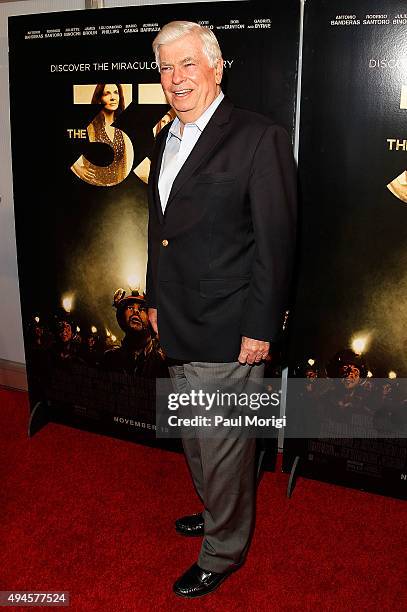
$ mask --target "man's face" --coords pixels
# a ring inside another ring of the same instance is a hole
[[[73,337],[71,326],[65,321],[63,321],[58,324],[58,335],[60,339],[63,343],[69,342],[72,338],[72,335]]]
[[[392,388],[390,384],[389,383],[385,383],[382,387],[382,397],[387,396],[391,394]]]
[[[351,389],[358,385],[360,378],[360,370],[355,365],[351,364],[347,364],[341,367],[341,375],[343,379],[343,384],[347,389]]]
[[[137,303],[132,303],[127,306],[124,312],[124,316],[126,324],[128,328],[134,331],[140,331],[148,327],[148,316],[145,308],[141,304]]]
[[[43,328],[39,326],[35,326],[34,331],[35,338],[36,337],[38,338],[42,337],[42,336],[44,332]]]
[[[198,119],[219,94],[223,68],[223,61],[219,59],[215,68],[210,67],[208,60],[202,49],[202,44],[197,34],[191,33],[171,43],[159,46],[161,84],[168,103],[173,107],[182,123],[192,122]]]
[[[94,336],[90,336],[86,339],[86,343],[89,349],[93,349],[96,345],[96,339]]]

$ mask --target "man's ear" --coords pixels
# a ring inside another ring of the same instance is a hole
[[[224,64],[222,58],[221,58],[217,60],[215,68],[215,72],[216,84],[219,85],[221,84],[223,73],[223,68]]]

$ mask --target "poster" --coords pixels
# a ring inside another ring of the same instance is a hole
[[[9,20],[11,115],[15,212],[22,313],[31,406],[46,402],[51,420],[61,420],[119,435],[126,433],[147,443],[155,439],[155,376],[165,376],[165,355],[143,319],[143,293],[145,289],[147,210],[146,186],[155,134],[173,118],[160,89],[158,69],[150,45],[162,25],[174,19],[194,20],[214,30],[219,39],[224,57],[223,89],[237,105],[267,114],[293,134],[298,50],[299,4],[294,0],[269,3],[253,2],[204,3],[70,12],[14,17]]]
[[[407,251],[407,159],[406,154],[407,94],[407,13],[405,3],[393,0],[379,1],[308,0],[305,10],[299,167],[302,193],[302,220],[296,305],[291,324],[290,358],[292,375],[326,378],[343,377],[352,392],[363,396],[365,420],[386,419],[392,432],[388,439],[318,439],[286,441],[285,468],[290,469],[293,455],[302,454],[301,473],[311,477],[404,497],[407,487],[405,414],[407,407],[404,381],[407,371],[407,281],[406,273]],[[286,418],[290,419],[290,398]]]

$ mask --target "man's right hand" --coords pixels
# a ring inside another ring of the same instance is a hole
[[[148,318],[150,323],[153,330],[157,335],[158,336],[157,314],[157,309],[155,308],[148,308]]]

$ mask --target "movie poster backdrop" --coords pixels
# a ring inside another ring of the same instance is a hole
[[[403,497],[407,489],[406,442],[407,397],[405,379],[407,375],[407,70],[407,7],[405,2],[393,0],[308,0],[305,9],[299,164],[302,195],[302,214],[297,301],[290,327],[290,347],[291,375],[313,379],[343,377],[346,396],[340,400],[342,417],[337,424],[338,437],[285,440],[285,468],[290,469],[294,455],[301,455],[300,473],[312,477]],[[344,437],[341,432],[350,414],[356,427],[364,426],[381,432],[378,438]],[[304,398],[304,411],[317,387],[309,384],[309,397]],[[291,418],[293,404],[288,396],[287,421]],[[390,432],[387,440],[383,435],[383,427]]]
[[[162,95],[157,67],[150,46],[161,25],[176,18],[197,21],[215,30],[224,54],[224,91],[237,105],[267,114],[293,134],[299,30],[299,3],[295,0],[267,2],[223,2],[141,7],[42,14],[13,17],[9,20],[11,115],[15,213],[22,312],[31,408],[41,402],[49,406],[51,420],[64,420],[85,427],[98,427],[113,435],[128,432],[147,444],[155,438],[155,378],[168,375],[164,352],[148,327],[144,301],[146,256],[147,201],[146,188],[155,134],[174,116]]]

